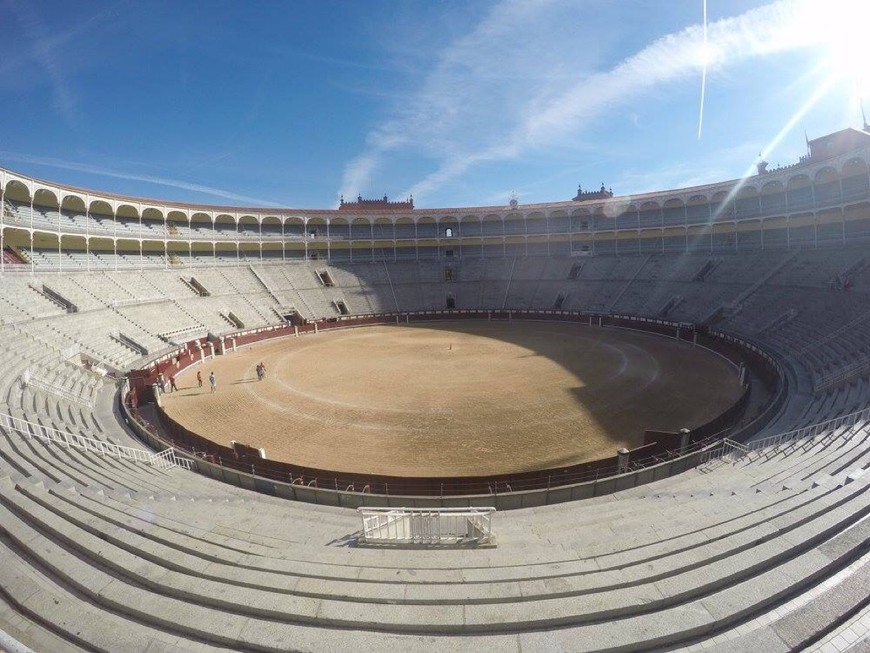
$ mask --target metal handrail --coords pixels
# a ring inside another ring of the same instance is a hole
[[[398,543],[432,545],[437,544],[456,544],[465,543],[490,544],[494,542],[492,531],[492,515],[496,509],[491,507],[433,508],[395,507],[359,507],[358,511],[362,521],[362,541],[366,543]]]
[[[0,412],[0,426],[28,437],[35,438],[45,441],[113,457],[141,462],[164,469],[179,467],[186,469],[191,469],[191,460],[178,456],[173,448],[169,448],[159,453],[152,452],[92,438],[48,427]]]
[[[25,370],[21,378],[23,385],[30,386],[49,393],[58,397],[84,406],[93,409],[95,406],[95,398],[82,395],[71,391],[48,381],[32,375],[29,370]]]
[[[743,444],[735,442],[727,438],[706,452],[704,456],[704,463],[716,459],[725,459],[730,457],[734,461],[745,456],[751,459],[760,455],[768,455],[780,453],[792,447],[798,447],[808,440],[815,442],[814,438],[820,435],[824,435],[823,440],[831,440],[841,437],[845,437],[858,424],[870,422],[870,406],[858,411],[804,427],[764,438]],[[845,427],[847,431],[838,432]]]

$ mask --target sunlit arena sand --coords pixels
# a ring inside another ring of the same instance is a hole
[[[189,370],[178,377],[179,391],[165,397],[166,412],[182,425],[223,445],[234,439],[266,450],[268,458],[306,466],[347,472],[421,476],[481,475],[551,468],[613,455],[616,449],[640,445],[645,428],[673,430],[696,427],[728,408],[741,394],[735,366],[709,351],[669,338],[622,330],[563,324],[519,322],[454,322],[438,324],[366,327],[284,339],[248,347]],[[196,386],[195,369],[217,374],[217,393]],[[261,361],[267,366],[266,380],[258,382],[255,367]]]

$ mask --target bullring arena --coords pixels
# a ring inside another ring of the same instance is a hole
[[[420,476],[473,476],[535,470],[570,465],[612,455],[616,449],[640,445],[646,428],[669,430],[698,427],[736,402],[740,393],[735,365],[711,353],[670,339],[622,331],[540,323],[462,323],[360,328],[254,346],[202,367],[205,375],[214,370],[221,386],[213,395],[207,383],[200,389],[190,373],[178,377],[179,391],[164,397],[167,414],[184,426],[224,445],[234,439],[265,449],[270,458],[305,466],[361,473]],[[259,361],[268,361],[266,382],[258,382],[255,369]]]
[[[814,140],[800,162],[739,180],[623,197],[602,191],[542,204],[430,209],[382,200],[344,202],[338,210],[255,209],[178,203],[102,193],[0,170],[0,649],[14,651],[700,651],[866,651],[870,646],[870,345],[870,132],[848,129]],[[179,391],[160,391],[160,379],[175,375]],[[268,372],[260,382],[253,371],[262,361]]]

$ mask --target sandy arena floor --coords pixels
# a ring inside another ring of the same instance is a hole
[[[423,476],[480,475],[550,468],[612,455],[618,447],[639,445],[645,428],[672,430],[700,425],[732,404],[740,393],[735,367],[714,354],[671,339],[621,330],[552,323],[454,322],[435,324],[347,329],[256,345],[188,370],[178,378],[179,391],[164,398],[167,413],[186,427],[225,445],[232,439],[266,449],[267,457],[306,466],[349,472]],[[258,383],[254,367],[262,360],[268,368],[267,380]],[[217,393],[210,395],[206,376],[214,369],[218,382]],[[196,388],[195,369],[203,370],[204,388]]]

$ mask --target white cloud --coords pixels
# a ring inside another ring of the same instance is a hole
[[[370,153],[359,157],[351,162],[345,167],[340,194],[347,200],[354,201],[356,194],[361,193],[370,186],[371,176],[375,170],[378,164],[378,155],[374,153]]]
[[[225,190],[190,182],[105,168],[77,162],[66,161],[49,157],[43,157],[0,151],[0,156],[4,160],[33,164],[57,169],[70,170],[100,176],[140,182],[190,191],[237,202],[245,202],[257,205],[279,208],[286,208],[276,202],[233,193]]]
[[[388,165],[390,153],[408,149],[436,160],[436,169],[410,185],[407,192],[422,199],[481,163],[510,160],[541,149],[556,147],[573,141],[608,111],[654,89],[699,76],[704,56],[701,25],[695,25],[662,37],[617,64],[603,70],[595,70],[595,55],[582,60],[582,54],[607,49],[590,37],[585,48],[576,48],[576,34],[565,26],[576,10],[576,3],[567,0],[545,3],[534,0],[507,0],[497,5],[466,35],[444,46],[434,67],[395,114],[369,132],[366,151],[347,165],[341,189],[347,196],[365,189],[363,174],[370,174],[376,165]],[[847,0],[820,3],[809,0],[783,0],[708,24],[707,60],[710,72],[747,60],[824,44],[829,35],[810,29],[820,12],[837,14],[839,5],[847,6]],[[607,30],[602,28],[595,33],[607,43]],[[565,57],[565,48],[573,48],[578,57]]]

